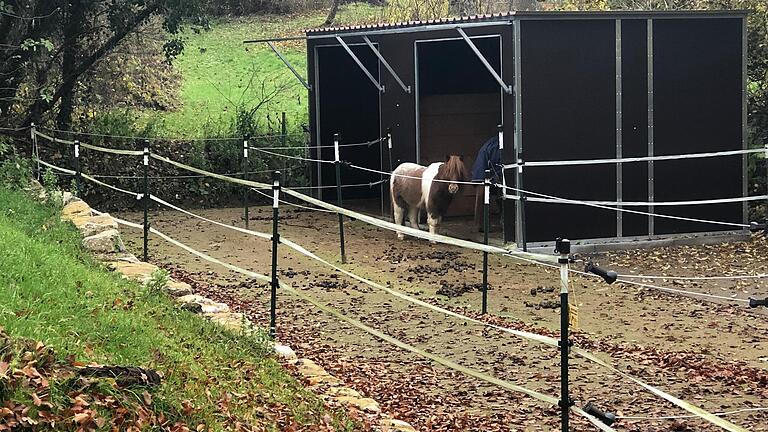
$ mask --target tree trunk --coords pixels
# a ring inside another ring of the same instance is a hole
[[[110,37],[98,48],[83,58],[72,69],[70,74],[62,76],[64,80],[59,86],[52,96],[50,100],[46,101],[38,100],[36,105],[22,124],[29,125],[36,114],[39,117],[51,110],[62,98],[69,90],[73,89],[80,76],[87,71],[99,60],[110,52],[128,35],[155,13],[159,10],[160,6],[156,2],[150,4],[143,10],[134,16],[133,20],[129,22],[116,33]]]
[[[85,26],[86,12],[86,7],[81,0],[70,0],[64,18],[63,51],[62,49],[61,88],[62,92],[57,119],[57,125],[60,130],[69,130],[72,122],[72,114],[74,109],[75,95],[75,87],[77,83],[77,79],[70,79],[76,72],[76,68],[81,50],[80,43],[80,29]]]
[[[333,2],[331,8],[327,17],[323,25],[327,27],[327,26],[331,26],[334,22],[338,11],[339,5],[341,0],[333,0]]]

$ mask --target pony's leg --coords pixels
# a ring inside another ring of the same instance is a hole
[[[427,213],[427,221],[429,228],[430,235],[431,234],[438,234],[437,229],[440,222],[442,218],[441,217],[428,212]],[[433,244],[437,242],[432,241]]]
[[[416,229],[420,229],[419,224],[419,216],[420,212],[418,207],[413,207],[409,209],[409,220],[412,228]]]
[[[405,213],[405,209],[397,204],[398,203],[393,202],[394,223],[399,226],[403,225]],[[397,236],[400,240],[404,239],[404,235],[398,231]]]

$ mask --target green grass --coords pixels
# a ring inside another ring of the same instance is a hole
[[[266,16],[215,20],[210,31],[185,34],[186,42],[185,52],[174,63],[182,73],[181,107],[178,111],[160,114],[163,125],[162,135],[178,137],[204,137],[207,130],[219,130],[231,120],[237,104],[244,102],[249,105],[257,104],[262,93],[261,83],[265,81],[267,92],[283,83],[288,86],[269,104],[262,110],[261,118],[265,129],[272,128],[275,132],[279,131],[279,113],[286,111],[290,130],[296,130],[307,121],[307,92],[269,48],[266,44],[243,44],[243,41],[262,38],[303,35],[304,30],[321,26],[328,11],[322,10],[311,13],[291,16]],[[361,3],[342,6],[337,17],[336,25],[343,25],[377,21],[382,9]],[[306,78],[306,51],[304,41],[277,43],[279,48],[299,72]],[[271,121],[266,122],[268,113]]]
[[[163,376],[163,382],[153,395],[153,409],[161,411],[167,418],[184,421],[193,427],[203,423],[213,430],[231,430],[235,420],[264,425],[271,430],[279,430],[269,413],[279,409],[300,425],[319,424],[326,412],[321,401],[290,377],[271,356],[267,339],[263,333],[253,336],[234,335],[189,313],[178,309],[165,297],[151,293],[94,263],[81,248],[79,234],[70,224],[60,222],[57,208],[33,201],[21,192],[0,189],[0,284],[3,294],[0,303],[0,325],[13,338],[25,338],[41,341],[52,348],[60,362],[70,362],[73,356],[77,362],[138,366],[158,370]],[[352,430],[356,427],[342,413],[331,413],[338,430]],[[227,394],[236,395],[225,411],[216,403]],[[195,412],[183,414],[183,401],[191,401]],[[52,393],[63,395],[67,390],[52,382]],[[17,393],[15,403],[28,403],[24,396]]]

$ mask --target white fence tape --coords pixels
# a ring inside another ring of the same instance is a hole
[[[617,212],[621,212],[661,218],[687,221],[743,228],[750,228],[751,226],[747,224],[691,218],[655,213],[651,213],[640,211],[603,205],[599,204],[595,204],[585,201],[570,199],[529,191],[509,186],[497,185],[495,186],[504,188],[506,198],[506,190],[510,190],[528,195],[532,195],[540,200],[542,198],[548,199],[555,203],[564,204],[573,204],[603,209]],[[534,197],[529,197],[528,200],[534,200]]]
[[[347,316],[339,311],[324,304],[300,291],[293,289],[290,285],[280,282],[281,289],[299,298],[312,304],[322,311],[384,341],[466,375],[474,377],[508,390],[525,394],[547,404],[556,406],[558,402],[557,398],[509,382],[461,365],[445,358],[420,349],[370,327],[357,320]],[[170,243],[185,250],[190,253],[209,262],[219,265],[233,271],[267,283],[271,281],[270,277],[256,272],[250,271],[222,261],[210,256],[174,239],[154,228],[150,228],[150,232]],[[579,408],[571,408],[575,413],[584,417],[600,429],[608,432],[615,431]],[[143,228],[139,225],[115,218],[116,222],[135,228]]]
[[[549,161],[527,161],[523,164],[528,167],[565,166],[590,165],[608,164],[661,161],[720,157],[749,154],[764,153],[765,149],[743,149],[738,150],[715,152],[697,153],[674,155],[650,156],[642,157],[581,160]],[[515,169],[519,168],[520,164],[508,164],[503,166],[506,169]]]
[[[80,142],[80,146],[84,148],[89,149],[96,151],[120,155],[139,156],[143,154],[142,151],[119,149],[114,149],[102,147]],[[38,131],[34,131],[35,135],[42,138],[55,143],[59,143],[69,145],[74,145],[74,141],[66,140],[53,137],[42,133]]]
[[[557,257],[549,255],[528,253],[496,247],[427,232],[381,220],[377,218],[359,213],[327,203],[290,189],[284,188],[282,192],[318,207],[333,211],[357,220],[395,232],[399,232],[407,235],[432,241],[491,253],[525,257],[542,262],[557,263]],[[200,174],[206,174],[214,178],[260,189],[271,189],[272,185],[268,184],[227,177],[197,168],[153,154],[153,158],[180,168]]]
[[[433,305],[381,284],[377,283],[331,263],[285,237],[281,237],[281,243],[299,253],[356,280],[383,291],[398,298],[442,314],[491,328],[529,340],[557,348],[559,341],[551,337],[504,327],[488,323]],[[577,348],[573,351],[578,355],[595,363],[634,382],[654,394],[714,424],[718,424],[714,415],[685,401],[681,400],[626,373],[617,369],[611,365],[585,350]],[[171,208],[200,219],[224,227],[265,239],[271,239],[270,235],[225,224],[205,218],[172,205],[158,198],[152,197],[158,202]],[[726,429],[730,430],[740,430],[738,429]],[[577,272],[583,274],[587,273]]]
[[[644,207],[667,207],[680,206],[703,205],[756,201],[768,199],[768,195],[762,195],[760,196],[755,196],[715,199],[680,201],[654,202],[640,202],[630,201],[626,202],[610,201],[602,201],[580,200],[539,198],[533,197],[527,198],[528,201],[537,202],[553,203],[572,204],[593,204],[605,206]],[[524,193],[533,193],[527,191]]]

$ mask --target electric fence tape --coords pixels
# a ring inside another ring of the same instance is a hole
[[[300,245],[286,238],[281,236],[281,243],[297,252],[321,263],[339,272],[368,285],[386,292],[391,295],[419,306],[456,318],[504,332],[529,340],[553,347],[558,347],[558,340],[551,337],[491,324],[424,302],[399,291],[377,283],[331,263],[316,255]],[[587,351],[580,348],[574,348],[574,353],[634,382],[655,395],[701,418],[730,431],[741,431],[738,426],[726,422],[722,423],[718,417],[704,410],[661,390],[619,370]],[[265,239],[272,239],[269,234],[254,231],[237,227],[208,219],[177,207],[158,198],[151,198],[157,202],[184,213],[211,223]],[[582,272],[574,271],[578,273],[587,274]]]
[[[515,251],[454,238],[437,234],[433,234],[409,227],[399,225],[333,205],[284,187],[283,192],[310,204],[345,215],[353,219],[359,220],[381,228],[419,238],[460,247],[497,254],[528,257],[535,260],[554,264],[557,263],[557,257],[548,255]],[[153,158],[199,174],[206,174],[214,178],[260,189],[271,189],[272,185],[264,183],[250,181],[228,177],[202,170],[167,158],[152,154]]]
[[[743,149],[741,150],[736,150],[716,152],[697,153],[674,155],[650,156],[642,157],[581,160],[549,161],[526,161],[523,166],[527,167],[567,166],[609,164],[620,163],[646,162],[704,158],[729,156],[749,154],[764,153],[766,149]],[[504,165],[504,169],[517,169],[520,165],[516,163]]]
[[[280,282],[280,287],[285,291],[313,305],[322,311],[363,331],[384,341],[466,375],[474,377],[508,390],[525,394],[550,405],[557,406],[558,400],[554,397],[523,387],[464,366],[442,357],[415,347],[368,326],[359,321],[345,315],[339,311],[297,290],[293,289],[290,285]],[[210,256],[174,239],[154,228],[150,228],[150,232],[200,258],[233,271],[267,283],[271,281],[270,277],[227,263]],[[608,432],[615,432],[615,430],[607,426],[597,419],[576,407],[571,407],[574,412],[584,417],[601,430]],[[141,225],[114,218],[117,223],[136,228],[142,228]]]

